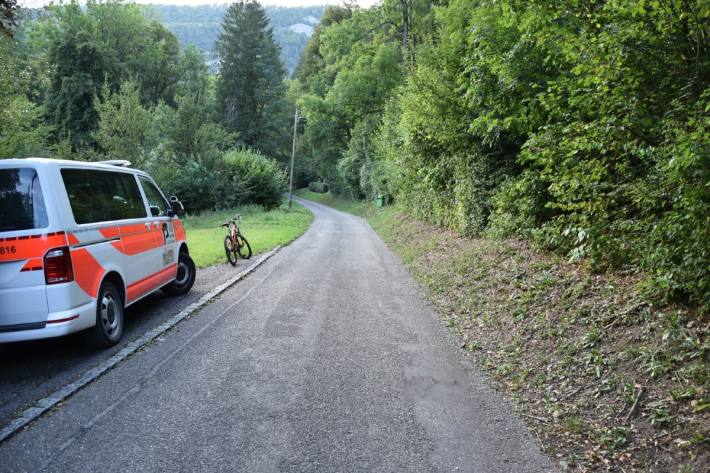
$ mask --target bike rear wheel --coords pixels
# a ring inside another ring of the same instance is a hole
[[[227,258],[229,263],[234,266],[237,264],[237,249],[230,235],[226,235],[224,242],[224,247]]]
[[[245,259],[249,259],[252,255],[252,250],[248,241],[239,232],[237,235],[237,242],[238,244],[237,251],[241,257]]]

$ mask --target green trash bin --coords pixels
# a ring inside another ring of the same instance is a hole
[[[376,207],[380,208],[384,206],[385,200],[385,196],[382,194],[378,194],[376,198]]]

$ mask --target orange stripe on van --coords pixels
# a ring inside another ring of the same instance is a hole
[[[101,265],[86,249],[80,248],[71,252],[71,255],[75,281],[86,294],[93,298],[97,297],[100,283],[105,272],[104,268]]]
[[[143,232],[147,230],[147,228],[143,222],[139,224],[135,224],[125,225],[118,227],[121,235],[126,235],[126,234]]]
[[[119,227],[121,238],[122,246],[113,245],[115,248],[129,256],[139,254],[162,246],[161,242],[156,242],[153,234],[153,230],[146,227],[145,224],[138,224],[134,225],[127,225]]]
[[[127,300],[131,302],[164,285],[176,277],[177,273],[177,264],[173,264],[160,271],[136,282],[127,287]]]
[[[64,232],[56,232],[40,235],[0,238],[0,248],[3,248],[0,252],[0,262],[18,261],[36,258],[42,258],[48,250],[57,247],[66,246],[66,238]]]
[[[115,226],[110,227],[102,228],[99,231],[104,238],[109,239],[115,238],[119,236],[120,232],[119,227]]]
[[[67,233],[67,240],[69,245],[76,245],[80,244],[80,242],[76,236],[72,233]]]
[[[30,259],[23,267],[20,271],[32,271],[41,270],[44,268],[43,263],[43,259],[41,258],[33,258],[35,259]]]
[[[186,239],[186,233],[183,225],[181,221],[177,219],[176,218],[173,222],[174,231],[175,233],[175,237],[177,241],[185,241]]]

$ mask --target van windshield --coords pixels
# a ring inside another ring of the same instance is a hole
[[[7,169],[0,169],[0,232],[35,229],[48,227],[48,221],[41,187],[38,176],[35,170],[31,168],[11,168]]]

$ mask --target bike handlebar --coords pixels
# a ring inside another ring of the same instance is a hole
[[[241,214],[236,214],[235,218],[230,219],[226,221],[219,226],[223,227],[227,227],[233,222],[241,221]]]

